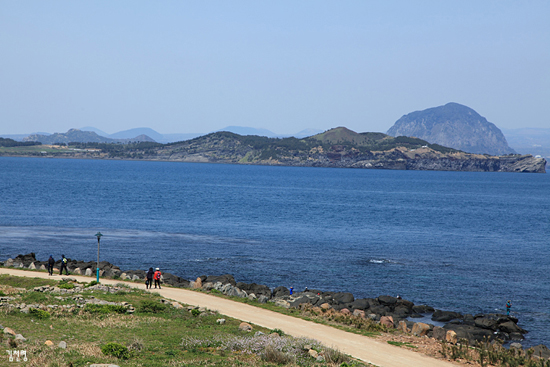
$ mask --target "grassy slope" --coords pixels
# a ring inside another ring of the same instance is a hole
[[[19,342],[15,347],[13,338],[2,334],[3,350],[25,350],[30,360],[20,366],[85,366],[91,363],[112,363],[122,366],[208,366],[273,366],[281,359],[286,359],[285,354],[273,350],[271,356],[265,348],[258,354],[268,355],[263,358],[257,354],[243,353],[223,346],[221,340],[235,338],[241,343],[255,337],[252,333],[241,332],[238,328],[240,321],[209,312],[189,312],[187,308],[179,309],[168,306],[163,309],[160,296],[135,289],[126,288],[117,293],[108,293],[86,289],[79,295],[85,298],[93,297],[111,302],[129,302],[137,308],[135,314],[101,313],[92,313],[80,308],[65,312],[51,311],[51,317],[40,319],[36,315],[26,314],[17,309],[10,311],[5,306],[0,308],[0,324],[11,329],[27,338],[27,342]],[[71,306],[77,304],[72,295],[63,295],[31,291],[35,286],[56,284],[57,282],[45,279],[0,276],[0,289],[4,294],[18,298],[13,303]],[[134,349],[127,360],[104,355],[100,348],[111,341]],[[327,365],[307,356],[306,352],[299,348],[299,352],[294,351],[287,365]],[[287,340],[276,335],[269,336],[270,331],[256,326],[253,332],[260,331],[267,335],[257,337],[255,344],[270,344],[272,340]],[[61,340],[67,342],[68,349],[61,349],[56,347]],[[3,351],[0,366],[7,361],[7,353]],[[327,350],[341,360],[347,359],[336,352]],[[54,347],[48,347],[43,344],[48,339],[54,343]],[[221,318],[227,319],[223,326],[215,321]],[[301,345],[293,338],[289,345]],[[326,350],[323,346],[317,345],[318,351]],[[149,312],[156,310],[150,306],[155,304],[158,312]]]

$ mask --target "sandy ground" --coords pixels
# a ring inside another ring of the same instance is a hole
[[[271,329],[280,329],[287,334],[297,337],[305,337],[317,340],[328,346],[339,350],[360,360],[382,367],[401,367],[405,366],[416,367],[447,367],[459,365],[447,361],[436,359],[408,349],[387,344],[388,338],[375,339],[343,331],[327,326],[284,315],[260,308],[199,292],[178,288],[164,287],[160,289],[152,289],[153,292],[157,292],[166,298],[190,305],[205,307],[230,317]],[[18,276],[50,278],[61,280],[62,276],[56,275],[50,277],[46,272],[33,272],[11,268],[0,267],[0,274],[8,274]],[[132,287],[145,288],[144,284],[108,279],[100,279],[101,284],[111,284],[124,283]],[[69,275],[81,282],[89,282],[95,278],[83,276]]]

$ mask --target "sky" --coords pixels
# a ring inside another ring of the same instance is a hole
[[[91,126],[109,133],[140,127],[150,127],[160,133],[206,133],[233,125],[267,129],[279,134],[292,134],[308,128],[322,130],[343,126],[358,132],[376,131],[385,132],[402,116],[411,112],[455,102],[470,107],[502,129],[529,127],[550,128],[550,1],[472,1],[468,0],[426,1],[183,1],[44,1],[0,1],[0,134],[52,133]]]

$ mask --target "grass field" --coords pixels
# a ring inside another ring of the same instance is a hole
[[[95,286],[54,281],[47,279],[0,276],[0,295],[2,299],[0,310],[0,325],[22,335],[27,341],[16,340],[14,335],[0,333],[0,337],[3,348],[0,366],[38,366],[42,367],[87,366],[93,363],[110,363],[122,366],[272,366],[280,365],[297,366],[362,366],[338,351],[326,347],[313,340],[293,338],[285,335],[279,330],[269,330],[254,325],[251,332],[240,330],[241,321],[229,318],[208,310],[179,305],[173,306],[171,302],[163,301],[160,295],[122,286],[112,287],[107,290],[100,290]],[[25,352],[27,361],[9,362],[9,354]],[[56,286],[54,291],[37,292],[32,289],[41,286]],[[66,348],[59,347],[60,342],[66,342]],[[52,341],[51,347],[45,344],[47,340]],[[118,304],[100,304],[101,301]]]

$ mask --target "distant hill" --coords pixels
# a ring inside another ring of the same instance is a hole
[[[434,143],[471,153],[499,155],[515,153],[513,149],[509,147],[506,139],[500,129],[470,108],[456,103],[448,103],[446,105],[410,113],[402,117],[388,130],[387,134],[393,136],[403,136],[416,137]]]
[[[134,138],[141,135],[145,135],[147,136],[155,141],[160,142],[164,140],[163,135],[154,130],[150,128],[135,128],[131,129],[122,131],[109,135],[110,138],[115,139],[136,139]]]
[[[79,129],[79,130],[84,131],[89,131],[94,132],[98,135],[105,137],[110,137],[110,134],[107,133],[101,130],[94,127],[88,126],[87,126]]]
[[[265,129],[261,129],[249,127],[235,126],[228,126],[224,128],[215,131],[226,131],[234,133],[243,136],[252,135],[270,137],[277,137],[277,134],[269,130]]]
[[[294,166],[305,167],[328,167],[382,169],[506,172],[545,172],[545,160],[527,155],[492,156],[466,153],[436,144],[431,144],[419,138],[402,136],[394,137],[381,133],[357,133],[344,127],[340,127],[302,139],[293,137],[283,138],[271,138],[255,135],[244,136],[225,131],[212,133],[189,140],[167,144],[151,142],[133,142],[128,144],[76,143],[66,147],[20,146],[0,147],[0,155],[23,155],[49,157],[62,157],[103,159],[143,159],[153,161],[167,161]]]
[[[522,128],[520,129],[503,129],[503,132],[509,144],[513,149],[522,154],[526,154],[539,155],[543,157],[550,158],[550,128]]]
[[[98,134],[92,131],[84,131],[77,129],[71,129],[65,133],[56,133],[49,135],[32,134],[24,138],[23,141],[38,141],[46,145],[52,145],[58,143],[62,143],[66,144],[71,142],[90,143],[126,143],[131,141],[134,142],[153,142],[154,140],[145,135],[136,136],[130,139],[113,139],[98,135]]]

